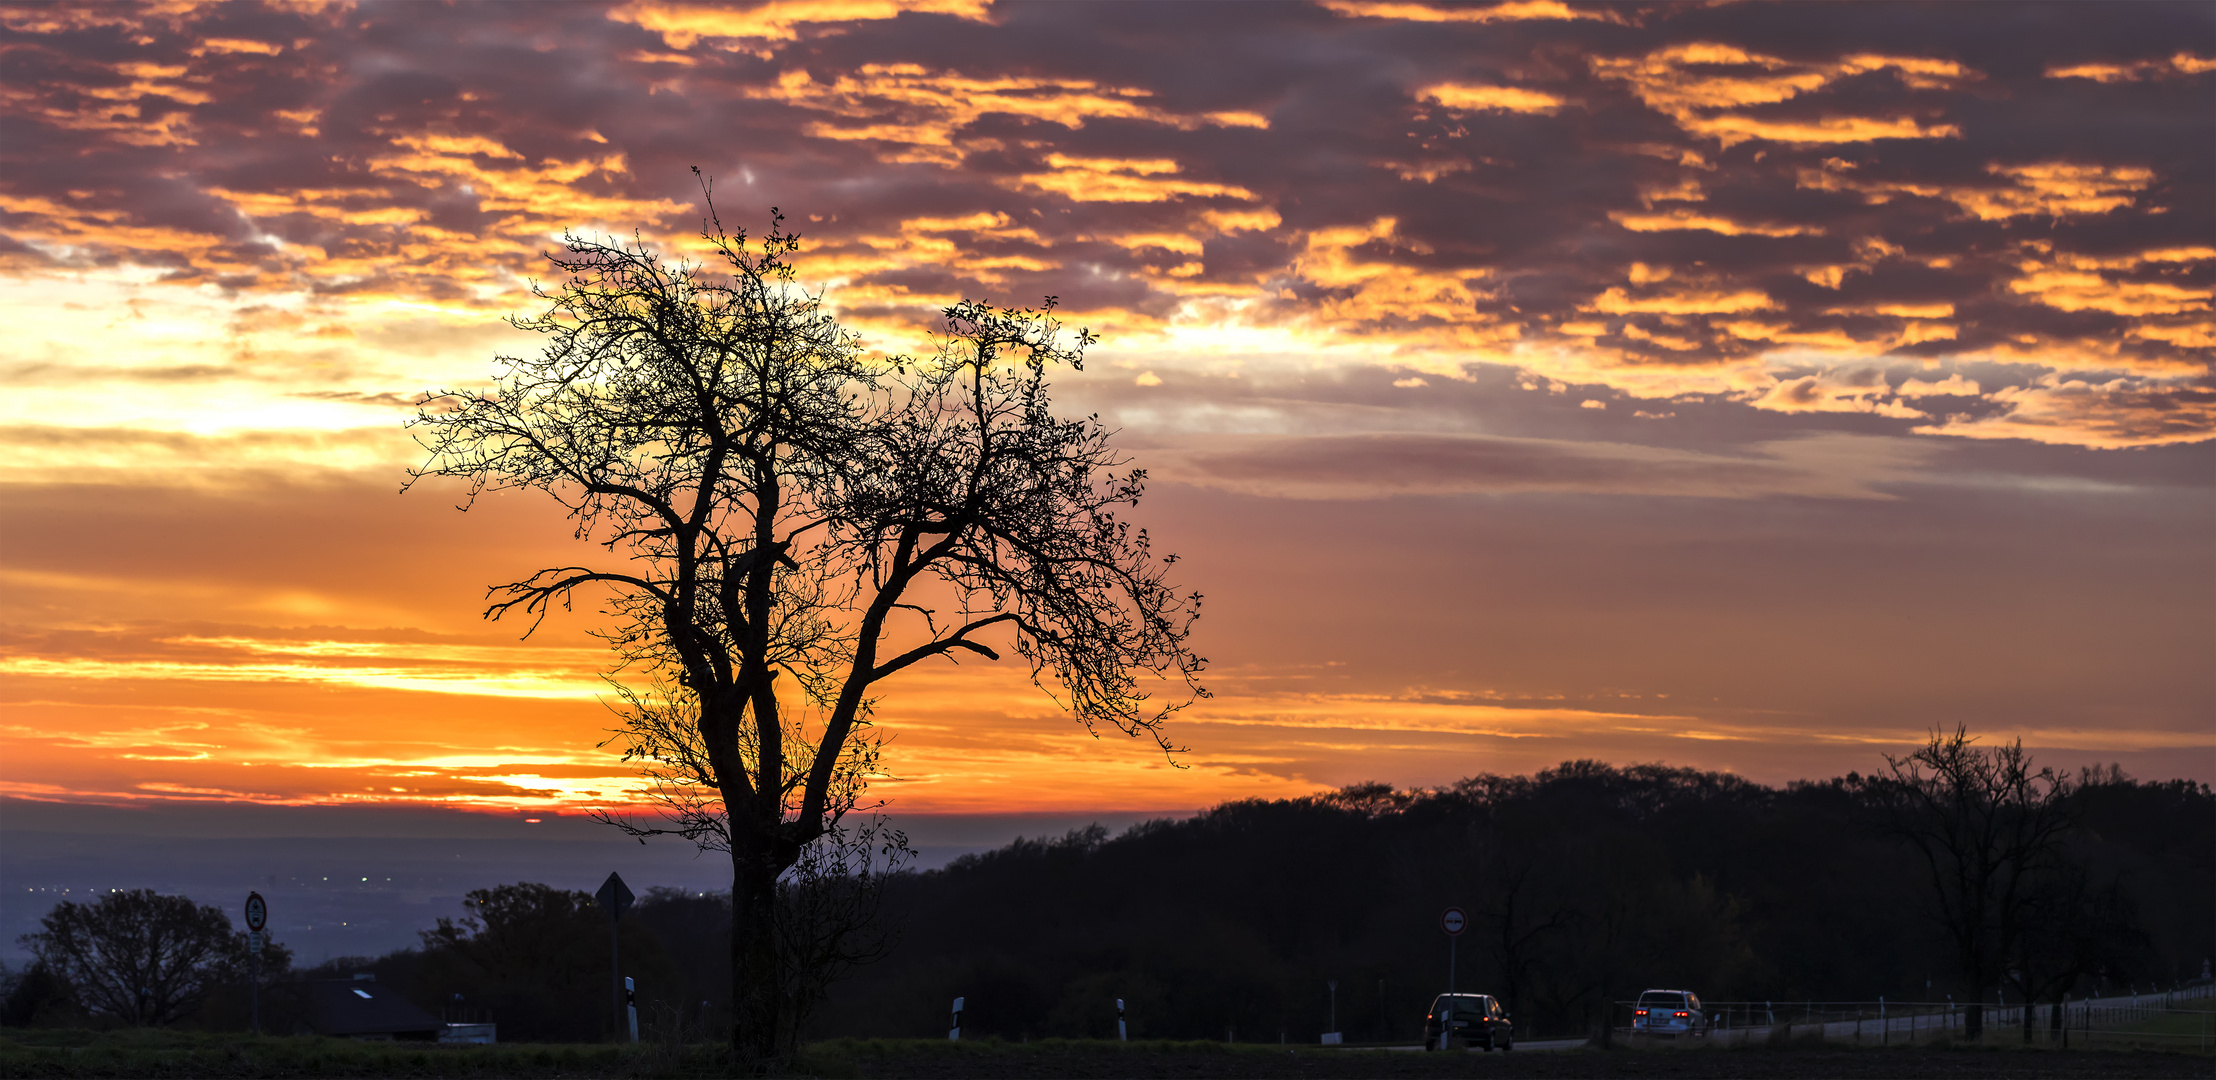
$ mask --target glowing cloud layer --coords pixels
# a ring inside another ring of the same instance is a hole
[[[707,209],[690,167],[710,176],[723,223],[757,230],[775,205],[806,238],[801,271],[877,349],[917,349],[936,307],[968,296],[1024,304],[1046,295],[1106,339],[1066,400],[1111,418],[1142,465],[1203,503],[1177,512],[1204,536],[1277,512],[1355,514],[1385,533],[1441,504],[1702,506],[1953,507],[1931,491],[2072,493],[2196,512],[2216,423],[2216,204],[2206,156],[2216,125],[2205,6],[1878,9],[1856,5],[1625,6],[1552,2],[1091,5],[863,0],[704,5],[638,1],[557,5],[19,5],[0,8],[12,74],[0,91],[0,263],[13,327],[0,445],[9,455],[2,789],[30,795],[581,806],[625,797],[625,772],[596,746],[604,721],[591,642],[487,636],[470,605],[486,583],[573,553],[558,517],[506,503],[458,520],[439,499],[389,495],[415,451],[396,426],[423,388],[481,381],[494,352],[532,347],[503,326],[564,229],[614,233],[682,252]],[[1352,594],[1344,623],[1407,654],[1329,691],[1287,688],[1268,625],[1230,620],[1222,650],[1247,673],[1194,713],[1190,769],[1080,740],[1023,687],[933,676],[885,715],[902,733],[886,788],[917,806],[1193,806],[1235,794],[1305,791],[1367,761],[1387,780],[1423,775],[1442,746],[1503,766],[1582,754],[1680,755],[1689,747],[1836,749],[1816,706],[1718,660],[1703,704],[1608,697],[1572,656],[1607,615],[1526,660],[1553,681],[1512,687],[1502,671],[1436,677],[1491,597],[1434,612],[1436,587],[1403,604]],[[2206,747],[2207,687],[2165,667],[2028,694],[2116,712],[2109,727],[2048,715],[2031,725],[2070,746]],[[2131,626],[2157,627],[2194,599],[2147,587]],[[1562,589],[1650,610],[1593,569]],[[1630,662],[1611,694],[1644,694],[1672,676]],[[1447,527],[1361,565],[1409,563]],[[1225,551],[1215,572],[1235,579],[1254,555]],[[1303,582],[1322,554],[1272,563]],[[1279,585],[1231,593],[1266,608]],[[1960,703],[1931,689],[1925,719]],[[1784,601],[1747,619],[1797,620]]]

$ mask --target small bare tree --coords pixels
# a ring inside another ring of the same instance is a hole
[[[807,848],[781,884],[777,926],[780,970],[789,1028],[779,1035],[785,1045],[795,1045],[815,1007],[822,1003],[832,982],[851,967],[880,958],[898,929],[882,918],[889,882],[914,856],[904,834],[878,815],[844,820]]]
[[[734,1049],[751,1058],[777,1054],[793,1036],[792,983],[779,964],[780,879],[840,827],[875,765],[871,713],[882,684],[916,664],[966,653],[996,660],[1010,648],[1088,730],[1108,726],[1171,750],[1161,724],[1199,693],[1202,662],[1186,645],[1200,597],[1172,590],[1145,534],[1116,515],[1141,496],[1144,472],[1125,469],[1098,419],[1060,419],[1050,411],[1048,372],[1081,365],[1089,333],[1065,334],[1046,307],[1011,311],[969,301],[948,308],[938,350],[923,358],[874,359],[794,279],[798,241],[777,216],[756,250],[723,228],[712,208],[702,230],[717,270],[665,260],[645,246],[566,236],[546,314],[513,322],[548,339],[540,355],[501,358],[493,390],[436,392],[412,421],[430,460],[410,477],[460,477],[471,490],[537,489],[561,501],[584,536],[619,558],[606,567],[551,567],[494,590],[488,617],[521,613],[536,622],[584,588],[603,598],[618,669],[653,673],[661,681],[623,697],[626,749],[643,762],[671,820],[661,828],[728,851],[733,864]]]
[[[1967,1037],[1982,1035],[1984,998],[2004,977],[2007,963],[2022,954],[2025,934],[2032,930],[2042,896],[2041,877],[2050,874],[2065,835],[2074,822],[2071,781],[2051,767],[2035,769],[2019,740],[1983,750],[1961,725],[1951,734],[1934,729],[1925,746],[1903,757],[1886,755],[1888,774],[1871,778],[1866,787],[1884,831],[1914,847],[1926,867],[1932,916],[1948,934],[1969,1004],[1963,1023]]]
[[[893,932],[880,918],[888,880],[916,857],[904,834],[874,812],[883,804],[862,805],[868,777],[879,774],[883,746],[873,726],[858,723],[832,776],[825,832],[806,847],[779,880],[774,945],[781,1000],[777,1045],[791,1049],[832,982],[851,967],[880,957]],[[596,810],[591,815],[641,840],[660,835],[679,835],[704,850],[731,852],[730,826],[710,779],[714,775],[692,699],[665,683],[649,693],[610,678],[624,724],[610,741],[622,744],[625,760],[639,765],[647,781],[645,795],[658,811],[658,822]],[[752,728],[741,728],[742,759],[753,761]],[[809,745],[798,725],[787,733],[787,744]],[[788,798],[787,815],[803,808]]]

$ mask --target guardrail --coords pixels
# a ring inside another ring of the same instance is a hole
[[[2057,1003],[2002,1002],[1980,1006],[1984,1041],[2068,1047],[2135,1047],[2216,1051],[2216,984],[2198,983],[2164,991],[2115,995]],[[1879,1046],[1965,1039],[1968,1002],[1897,1002],[1879,1001],[1704,1001],[1710,1028],[1686,1041],[1722,1045],[1809,1040]],[[1620,1002],[1616,1037],[1640,1043],[1656,1038],[1637,1032],[1628,1021],[1635,1002]]]

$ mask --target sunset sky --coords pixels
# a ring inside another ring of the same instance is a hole
[[[1136,514],[1207,602],[1195,639],[1215,694],[1174,722],[1175,765],[1142,742],[1089,738],[1009,665],[965,662],[901,675],[882,706],[894,809],[917,813],[1144,811],[1301,794],[1368,779],[1415,786],[1584,758],[1731,769],[1768,783],[1870,769],[1938,723],[2025,742],[2042,760],[2216,781],[2216,313],[2216,6],[2107,4],[1013,3],[772,0],[769,4],[36,4],[0,8],[0,298],[10,332],[0,416],[0,796],[37,800],[396,804],[544,814],[621,801],[635,780],[609,750],[592,611],[554,618],[536,638],[480,619],[484,586],[587,557],[550,500],[510,494],[459,514],[453,489],[397,490],[421,455],[400,425],[426,388],[485,385],[495,353],[535,347],[506,325],[563,230],[628,236],[697,258],[701,168],[726,222],[758,231],[777,205],[805,238],[799,273],[877,350],[919,351],[938,308],[965,297],[1021,306],[1050,294],[1103,341],[1055,385],[1065,412],[1099,414],[1154,483]]]

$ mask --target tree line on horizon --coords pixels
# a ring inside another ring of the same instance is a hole
[[[1230,802],[1187,820],[1142,823],[1113,838],[1099,828],[1019,842],[901,882],[891,904],[907,921],[886,960],[837,985],[813,1027],[820,1035],[915,1035],[943,1027],[951,998],[965,997],[964,1035],[1112,1037],[1120,997],[1133,1036],[1312,1042],[1334,1019],[1349,1041],[1416,1040],[1431,998],[1448,988],[1448,946],[1439,915],[1452,904],[1470,918],[1456,945],[1456,989],[1501,997],[1522,1036],[1605,1032],[1609,1006],[1651,987],[1689,989],[1710,1000],[1868,1000],[2021,1002],[2188,979],[2216,949],[2216,795],[2191,781],[2136,782],[2113,768],[2065,779],[2050,789],[2051,842],[1989,883],[2014,895],[1964,921],[1958,897],[1937,890],[1895,778],[1856,775],[1770,787],[1727,774],[1657,765],[1619,767],[1579,760],[1528,776],[1479,775],[1442,788],[1410,791],[1369,783],[1306,799]],[[1955,747],[1987,762],[2010,751]]]
[[[1333,1024],[1351,1041],[1412,1040],[1450,973],[1441,910],[1461,906],[1470,923],[1456,943],[1455,989],[1501,997],[1521,1037],[1602,1032],[1610,1005],[1651,986],[1690,989],[1710,1000],[1889,1000],[2023,1003],[2188,981],[2216,951],[2216,792],[2188,780],[2136,781],[2112,767],[2065,777],[1956,735],[1925,748],[1940,766],[1987,770],[1945,781],[1938,766],[1772,786],[1692,768],[1573,761],[1529,776],[1481,775],[1431,790],[1365,784],[1302,799],[1231,801],[1190,818],[1020,840],[936,870],[884,876],[877,957],[834,984],[805,1021],[806,1037],[943,1037],[952,998],[965,997],[964,1037],[1113,1037],[1119,997],[1133,1037],[1311,1042]],[[433,1014],[495,1020],[503,1041],[594,1041],[610,1037],[607,918],[587,894],[519,882],[472,891],[464,919],[441,919],[413,948],[286,973],[290,981],[371,973]],[[650,888],[620,922],[623,973],[637,979],[642,1025],[656,1038],[716,1039],[731,1023],[728,895]],[[103,1004],[92,974],[69,968],[56,933],[93,906],[64,903],[25,944],[41,961],[10,974],[0,998],[0,1024],[133,1023]],[[196,1004],[168,1018],[192,1027],[243,1028],[243,984],[229,967]],[[2002,840],[1973,853],[1996,868],[1979,898],[1945,848],[1947,829]],[[269,1030],[293,1031],[306,1021],[279,991],[264,999]],[[1986,785],[1986,817],[1943,802],[1963,780]],[[1909,777],[1942,802],[1917,804]]]

